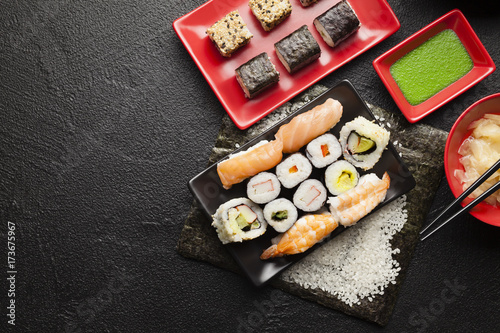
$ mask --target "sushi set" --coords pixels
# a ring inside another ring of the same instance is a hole
[[[343,81],[234,152],[230,156],[211,166],[189,182],[189,187],[223,243],[255,285],[263,284],[276,274],[314,250],[315,244],[327,238],[337,235],[369,212],[385,205],[414,187],[416,183],[390,142],[389,132],[379,126],[368,108],[348,81]],[[303,242],[303,228],[315,230],[316,239]],[[348,205],[346,201],[354,201],[361,197],[360,205]],[[282,236],[276,245],[272,241],[278,234]],[[294,250],[290,250],[289,242],[296,245]]]
[[[415,187],[415,180],[390,143],[390,132],[378,124],[351,84],[344,81],[195,177],[188,184],[219,238],[255,285],[260,285],[311,251],[327,238],[334,237],[367,215]],[[229,4],[219,0],[213,0],[173,22],[175,30],[237,127],[245,129],[306,88],[396,31],[400,25],[386,1],[339,0],[332,4],[326,1],[258,0],[244,0]],[[419,42],[399,52],[398,46],[372,63],[390,92],[395,84],[402,92],[405,103],[433,110],[428,104],[467,78],[466,85],[450,99],[493,71],[493,65],[479,75],[474,72],[478,55],[471,56],[471,47],[461,27],[470,27],[460,11],[452,11],[410,38]],[[433,73],[440,70],[439,84],[434,87],[427,84],[426,72]],[[403,108],[404,114],[412,123],[426,114],[408,115]],[[462,25],[442,26],[440,22],[454,20]],[[491,60],[479,41],[482,55]]]
[[[238,0],[234,1],[212,0],[178,19],[173,24],[175,31],[235,124],[241,129],[247,128],[302,91],[354,58],[380,42],[398,30],[401,25],[385,0],[363,1],[358,0],[340,1],[300,1],[290,0],[274,1],[256,0]],[[343,23],[341,29],[331,24],[332,20]]]

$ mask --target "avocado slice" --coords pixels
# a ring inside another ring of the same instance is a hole
[[[245,228],[257,221],[257,215],[251,208],[246,205],[240,205],[235,207],[239,214],[236,218],[237,223],[240,228],[241,229]]]
[[[372,140],[366,137],[362,136],[355,132],[351,132],[348,138],[347,143],[349,150],[354,154],[367,154],[373,151],[376,147],[376,143]]]

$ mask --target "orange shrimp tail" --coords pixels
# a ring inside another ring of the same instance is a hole
[[[390,177],[386,171],[383,175],[382,180],[385,183],[386,187],[384,188],[388,189],[390,185]]]
[[[271,246],[262,253],[260,257],[261,260],[266,260],[274,257],[279,256],[278,250],[278,246],[276,244]]]

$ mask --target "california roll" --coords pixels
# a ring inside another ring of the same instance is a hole
[[[235,198],[221,205],[213,216],[213,221],[212,225],[216,230],[219,238],[223,244],[234,242],[239,242],[256,238],[265,233],[267,227],[267,223],[264,218],[262,210],[257,204],[246,198]]]

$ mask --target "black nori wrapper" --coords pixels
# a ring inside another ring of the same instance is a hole
[[[333,47],[348,37],[358,29],[360,25],[360,21],[351,6],[344,0],[343,0],[319,16],[314,20],[314,24],[322,36],[325,41],[329,46]],[[328,36],[324,36],[326,32]]]
[[[276,43],[274,45],[276,53],[288,72],[293,73],[319,58],[321,54],[321,50],[319,45],[310,32],[306,25],[304,25]]]
[[[268,87],[279,81],[279,74],[270,60],[267,53],[263,52],[242,65],[235,70],[237,79],[240,85],[244,91],[247,98],[252,98]]]

